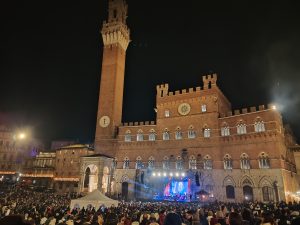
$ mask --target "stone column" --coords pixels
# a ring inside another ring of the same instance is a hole
[[[104,164],[102,160],[101,160],[98,165],[98,180],[97,189],[101,191],[102,193],[102,182],[103,174]]]
[[[95,189],[95,179],[96,175],[94,174],[90,174],[89,177],[89,184],[88,191],[91,192]]]

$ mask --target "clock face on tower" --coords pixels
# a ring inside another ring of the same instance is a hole
[[[190,113],[191,107],[188,103],[183,103],[179,105],[178,110],[179,114],[182,115],[188,115]]]
[[[109,126],[110,122],[110,118],[107,116],[102,116],[99,121],[99,125],[104,128]]]

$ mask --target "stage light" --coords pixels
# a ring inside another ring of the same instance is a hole
[[[159,178],[161,175],[161,173],[158,173]]]
[[[156,173],[154,173],[151,175],[155,177],[156,175]]]
[[[171,178],[173,175],[173,173],[170,173]]]
[[[163,176],[166,177],[168,175],[165,173],[163,173]]]
[[[184,177],[185,175],[185,173],[181,173],[181,176]]]
[[[176,177],[180,176],[179,175],[179,173],[176,173]]]

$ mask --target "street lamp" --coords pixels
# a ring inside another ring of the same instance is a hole
[[[26,138],[26,134],[24,133],[20,133],[19,135],[19,139],[21,139],[22,140]]]

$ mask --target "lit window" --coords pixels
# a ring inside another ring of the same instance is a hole
[[[203,168],[206,170],[211,170],[213,167],[212,159],[211,159],[209,155],[208,155],[204,157]]]
[[[195,158],[196,157],[191,156],[193,157],[190,157],[189,162],[189,169],[196,170],[197,168],[197,162]]]
[[[179,130],[178,129],[175,133],[175,139],[180,140],[178,139],[182,139],[182,132]]]
[[[164,157],[163,162],[163,169],[169,169],[170,168],[169,165],[169,161],[168,157]]]
[[[125,135],[125,142],[131,142],[131,135],[130,131],[127,131]]]
[[[211,130],[209,128],[205,128],[203,131],[204,138],[209,138],[211,135]]]
[[[196,138],[196,132],[193,130],[189,130],[188,133],[188,138],[192,139],[195,138]]]
[[[125,158],[123,164],[123,169],[129,169],[129,167],[130,163],[129,158]]]
[[[165,117],[170,117],[170,111],[169,110],[165,110]]]
[[[246,124],[241,123],[237,125],[237,134],[242,135],[242,134],[246,134],[247,132]]]
[[[265,126],[263,121],[256,121],[254,125],[255,131],[256,132],[265,132]]]
[[[137,136],[137,141],[143,141],[144,140],[144,136],[141,130],[139,130]]]
[[[270,167],[270,161],[268,155],[264,154],[266,153],[261,153],[259,157],[259,167],[262,169],[269,169]]]
[[[231,170],[233,168],[232,161],[231,157],[227,154],[226,156],[225,154],[224,161],[224,169],[227,170]]]
[[[149,141],[155,141],[156,139],[156,135],[154,131],[150,131],[149,137]]]
[[[169,131],[164,131],[163,136],[163,140],[170,140],[170,135]]]
[[[250,169],[250,162],[249,158],[246,154],[242,154],[240,164],[241,162],[241,169]]]
[[[150,157],[148,163],[148,168],[150,169],[154,169],[155,167],[155,161],[153,157]]]
[[[202,106],[201,104],[201,110],[202,112],[206,112],[207,111],[207,107],[204,103]]]
[[[136,161],[136,169],[142,169],[143,167],[143,165],[141,157],[138,157]]]
[[[230,128],[228,127],[222,127],[221,130],[221,136],[224,136],[222,137],[226,136],[230,136]]]
[[[178,157],[176,161],[176,169],[181,170],[183,169],[183,162],[181,157]]]

